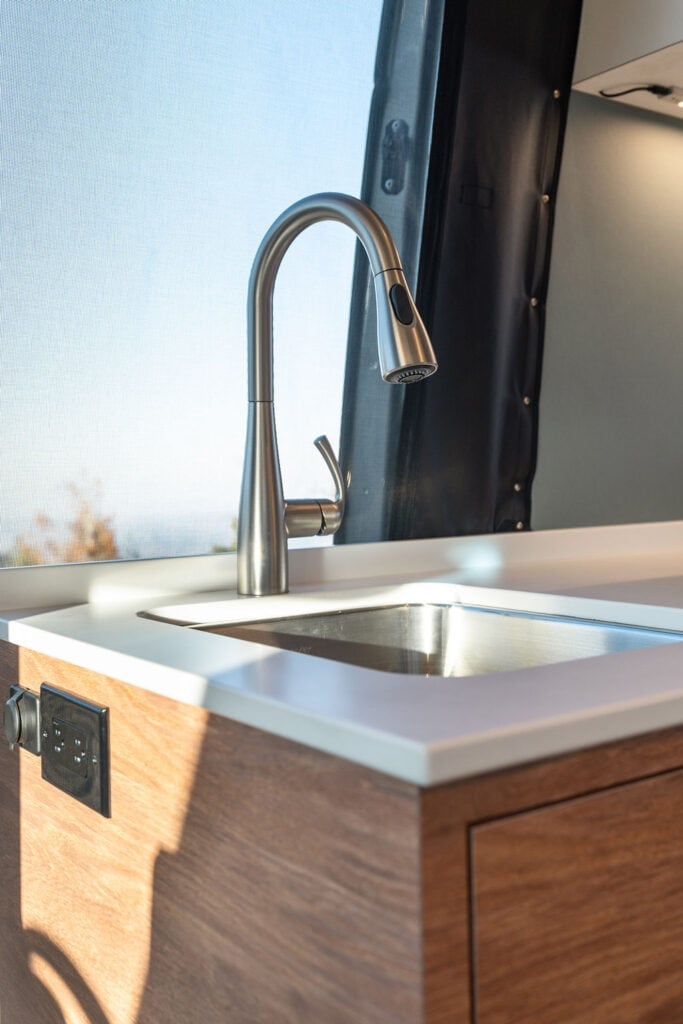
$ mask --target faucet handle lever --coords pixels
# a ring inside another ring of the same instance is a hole
[[[341,513],[342,517],[345,503],[346,489],[340,465],[330,442],[326,435],[321,435],[314,440],[314,443],[320,452],[333,478],[335,486],[335,495],[334,502],[342,506]]]
[[[330,442],[326,435],[321,435],[313,441],[320,452],[332,476],[335,486],[335,496],[333,501],[324,500],[320,502],[323,523],[319,534],[327,535],[336,533],[340,526],[344,516],[346,496],[346,489],[340,465]]]
[[[335,499],[302,499],[285,501],[285,524],[288,537],[301,537],[333,534],[339,529],[344,515],[346,495],[346,490],[342,473],[336,456],[327,436],[323,435],[315,439],[314,443],[320,452],[332,476],[335,487]]]

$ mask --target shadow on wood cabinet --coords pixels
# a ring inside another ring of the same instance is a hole
[[[0,1021],[4,1024],[63,1024],[65,1018],[54,996],[35,974],[34,969],[37,960],[42,961],[44,968],[59,978],[70,999],[81,1007],[89,1024],[110,1024],[96,998],[80,973],[54,942],[37,931],[23,927],[21,911],[20,758],[2,743],[0,747],[0,872],[2,880],[0,892]],[[18,649],[0,643],[0,680],[4,688],[19,680]]]
[[[413,787],[213,716],[208,723],[181,841],[175,853],[160,853],[155,866],[150,966],[136,1024],[182,1021],[295,1024],[405,1024],[420,1021],[419,849],[416,825],[417,797]]]
[[[21,776],[22,756],[12,753],[3,741],[0,746],[0,915],[0,1024],[66,1024],[65,1013],[91,1024],[111,1024],[109,1019],[91,988],[76,966],[57,944],[39,930],[25,927],[22,918],[21,803]],[[20,680],[19,649],[0,641],[0,679],[4,703],[6,688]],[[25,841],[39,842],[39,836],[27,836]],[[48,987],[42,978],[49,978],[53,983]]]
[[[43,680],[110,707],[111,733],[112,818],[103,818],[42,781],[39,760],[26,753],[0,752],[0,849],[4,882],[0,921],[0,1024],[287,1024],[419,1024],[422,1020],[419,798],[417,788],[358,766],[24,649],[17,660],[10,647],[0,642],[3,684],[17,681],[35,690]]]

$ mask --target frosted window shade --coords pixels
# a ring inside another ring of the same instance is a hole
[[[281,210],[301,196],[325,189],[359,194],[382,0],[233,2],[228,0],[2,0],[1,17],[3,130],[1,251],[3,301],[0,409],[0,557],[5,565],[111,557],[147,557],[207,552],[234,543],[246,412],[245,300],[249,269],[262,235]],[[282,267],[276,297],[276,398],[285,490],[293,497],[330,490],[311,439],[324,431],[338,444],[354,242],[351,233],[336,225],[320,225],[297,240]]]

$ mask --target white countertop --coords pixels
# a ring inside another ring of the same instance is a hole
[[[469,538],[399,542],[290,552],[292,594],[277,598],[238,598],[234,591],[234,556],[159,562],[82,568],[89,602],[47,611],[38,608],[73,596],[83,584],[64,574],[80,567],[40,569],[35,590],[27,589],[26,570],[2,570],[0,581],[0,638],[274,733],[419,784],[427,786],[683,723],[683,642],[503,673],[455,678],[414,676],[366,669],[141,618],[136,613],[161,606],[223,602],[208,618],[254,618],[320,609],[332,594],[358,586],[369,595],[377,586],[394,588],[397,601],[406,597],[401,588],[422,580],[446,588],[464,603],[683,631],[683,522]],[[217,563],[225,569],[227,590],[212,592]],[[33,608],[20,610],[16,604],[30,594]],[[211,593],[191,593],[206,582],[209,573]],[[181,594],[180,575],[188,590]]]

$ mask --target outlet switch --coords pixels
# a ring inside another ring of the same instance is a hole
[[[108,708],[96,705],[44,683],[40,689],[41,703],[42,777],[46,780],[106,817],[110,816],[109,747]]]

